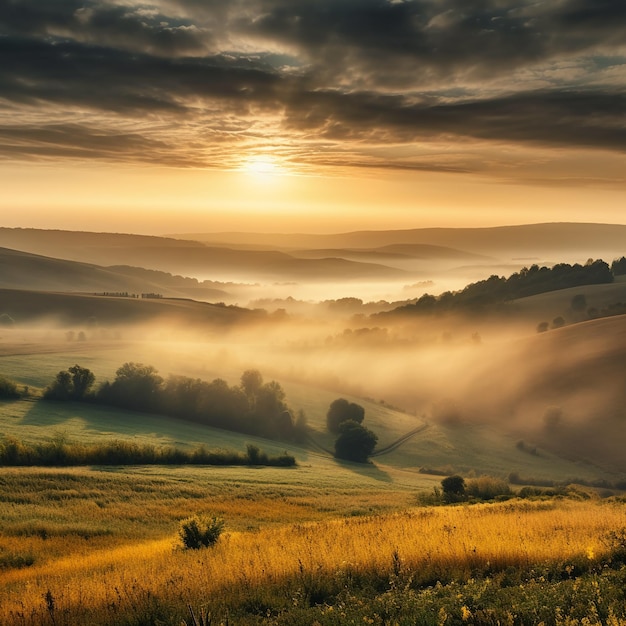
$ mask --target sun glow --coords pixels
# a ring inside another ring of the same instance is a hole
[[[275,157],[268,155],[256,155],[246,158],[241,166],[241,170],[247,173],[260,177],[268,177],[283,174],[285,170]]]

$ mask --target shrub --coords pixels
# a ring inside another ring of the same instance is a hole
[[[500,496],[510,496],[512,493],[508,483],[504,480],[488,476],[482,476],[478,478],[469,480],[466,485],[465,493],[471,497],[482,500],[492,500]]]
[[[268,461],[268,455],[264,452],[261,451],[259,447],[253,444],[247,444],[247,456],[248,460],[251,465],[267,465]]]
[[[565,321],[563,317],[559,316],[555,318],[554,319],[552,323],[552,328],[557,329],[562,327],[565,325]]]
[[[218,540],[223,531],[225,523],[224,520],[215,516],[211,517],[201,516],[193,516],[180,522],[179,536],[185,549],[198,549],[213,546]]]
[[[444,501],[449,502],[447,503],[456,502],[462,500],[465,496],[466,487],[464,478],[459,475],[453,475],[445,478],[441,481],[441,486],[442,488]]]
[[[21,395],[15,382],[4,377],[0,375],[0,399],[18,399]]]

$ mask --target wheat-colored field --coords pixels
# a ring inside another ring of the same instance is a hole
[[[234,607],[267,593],[308,596],[355,579],[381,585],[399,575],[422,585],[469,579],[477,572],[485,573],[542,566],[600,562],[607,549],[604,539],[610,531],[626,527],[626,507],[623,503],[595,500],[512,501],[469,506],[411,507],[409,492],[368,489],[357,490],[323,476],[319,490],[305,485],[261,486],[224,480],[206,499],[179,475],[168,481],[154,476],[118,476],[109,483],[77,470],[52,477],[48,471],[10,470],[17,489],[9,490],[5,483],[3,500],[10,490],[14,501],[7,504],[14,517],[4,513],[0,555],[31,555],[33,564],[22,567],[5,566],[0,573],[0,624],[81,624],[180,623],[188,606]],[[227,519],[227,530],[214,548],[197,551],[184,551],[177,542],[177,520],[193,512],[213,512]],[[73,486],[55,502],[45,492],[64,479]],[[374,502],[380,513],[351,516],[350,509],[358,502],[362,514]],[[74,508],[71,519],[61,520],[64,504]],[[28,511],[37,513],[38,527]],[[159,622],[158,614],[172,620]],[[107,526],[107,506],[112,520]]]

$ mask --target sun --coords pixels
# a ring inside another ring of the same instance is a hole
[[[255,155],[245,159],[241,166],[241,170],[249,174],[262,178],[274,176],[284,173],[284,169],[277,160],[276,158],[270,155]]]

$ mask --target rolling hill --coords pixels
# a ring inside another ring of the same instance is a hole
[[[336,476],[357,473],[385,482],[398,472],[448,474],[459,472],[466,474],[487,474],[504,477],[513,472],[532,479],[562,481],[577,478],[590,482],[602,480],[613,482],[623,480],[625,471],[591,462],[566,450],[552,450],[545,445],[533,454],[518,447],[519,434],[493,423],[468,423],[462,426],[441,424],[433,420],[409,415],[363,398],[345,396],[365,407],[367,426],[379,434],[379,448],[388,451],[375,457],[374,464],[369,466],[333,461],[325,450],[332,450],[334,437],[325,430],[325,412],[330,402],[337,397],[337,393],[301,384],[286,383],[287,401],[294,411],[304,409],[309,417],[312,438],[318,445],[309,446],[269,440],[208,427],[170,417],[128,411],[89,404],[40,402],[32,398],[8,403],[0,401],[0,432],[31,442],[46,441],[60,432],[73,441],[96,442],[112,438],[156,445],[196,446],[202,443],[211,448],[245,449],[245,444],[252,441],[271,453],[279,453],[286,449],[295,456],[308,475],[334,462]],[[35,346],[31,355],[0,356],[0,373],[7,375],[13,370],[15,379],[22,383],[45,385],[58,369],[87,357],[60,349],[56,355],[47,353],[40,366]],[[102,380],[100,363],[111,359],[108,347],[91,347],[86,363],[96,371],[98,380]],[[132,344],[124,347],[125,358],[134,358]],[[396,446],[392,445],[409,432],[416,433]]]
[[[262,319],[257,312],[230,306],[217,305],[185,299],[148,299],[128,297],[115,297],[42,291],[34,291],[11,289],[0,289],[0,310],[11,317],[17,325],[41,323],[50,323],[61,326],[86,325],[117,326],[158,322],[177,325],[181,330],[231,324]]]
[[[332,281],[339,277],[346,281],[363,279],[374,280],[400,279],[409,275],[402,270],[375,263],[364,263],[341,258],[297,258],[284,252],[273,250],[237,250],[222,246],[210,246],[194,241],[183,241],[162,237],[45,230],[0,228],[0,245],[15,250],[98,265],[128,265],[206,279],[223,281],[294,280]]]
[[[101,292],[155,293],[175,297],[187,297],[191,295],[217,300],[222,299],[229,295],[226,291],[203,284],[194,279],[187,279],[162,272],[151,271],[138,268],[118,266],[112,267],[103,267],[91,264],[53,258],[0,247],[0,288],[40,290],[44,291]]]
[[[195,240],[224,245],[230,244],[275,246],[285,249],[303,248],[312,249],[327,248],[370,249],[401,245],[426,245],[447,247],[481,255],[494,256],[506,260],[519,259],[525,262],[552,259],[563,261],[570,259],[584,262],[589,258],[604,258],[609,261],[614,257],[626,254],[626,225],[583,223],[547,223],[537,224],[479,228],[432,228],[379,231],[360,231],[337,234],[276,234],[229,232],[219,233],[193,234]],[[174,235],[183,238],[188,238],[192,235]]]

